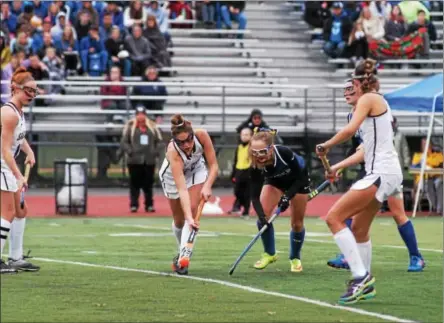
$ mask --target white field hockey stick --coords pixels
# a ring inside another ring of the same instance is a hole
[[[194,228],[193,228],[188,238],[187,243],[183,248],[182,248],[180,257],[178,263],[181,268],[185,268],[189,266],[190,260],[191,257],[194,244],[194,241],[198,231],[198,229]],[[201,217],[204,205],[206,203],[204,199],[201,199],[201,200],[198,207],[197,212],[195,219],[194,218],[195,223],[198,223],[200,218]]]
[[[20,200],[20,206],[22,210],[24,208],[25,198],[25,192],[27,189],[27,185],[30,173],[30,164],[26,164],[25,169],[24,179],[25,181],[21,191]]]

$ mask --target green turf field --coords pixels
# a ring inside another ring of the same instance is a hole
[[[203,218],[200,231],[191,264],[190,273],[195,279],[166,276],[170,271],[170,262],[176,251],[175,240],[171,235],[171,218],[122,218],[72,219],[28,219],[25,248],[30,248],[35,257],[34,262],[42,266],[41,272],[1,276],[1,322],[250,322],[366,322],[395,321],[401,319],[426,322],[443,322],[442,218],[418,219],[414,221],[420,245],[427,262],[426,270],[422,273],[407,273],[408,257],[393,220],[389,218],[378,218],[372,227],[373,255],[373,273],[376,278],[377,298],[345,308],[333,305],[345,289],[345,281],[350,276],[347,272],[331,269],[325,265],[326,260],[338,252],[329,235],[325,223],[317,219],[308,219],[306,223],[308,235],[303,250],[304,273],[289,273],[288,250],[288,219],[280,219],[276,222],[277,248],[280,253],[280,260],[263,271],[257,271],[251,267],[261,253],[260,241],[244,259],[232,277],[227,274],[230,266],[256,231],[254,220]]]

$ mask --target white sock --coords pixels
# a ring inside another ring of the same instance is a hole
[[[353,277],[356,278],[362,277],[366,275],[366,269],[360,255],[356,241],[354,236],[350,229],[347,227],[342,230],[338,232],[333,236],[338,246],[348,263]]]
[[[370,239],[369,241],[362,243],[357,243],[358,249],[363,262],[366,269],[370,274],[371,270],[372,250],[372,244]]]
[[[184,226],[182,229],[181,242],[180,249],[182,250],[187,244],[187,242],[191,232],[190,226],[186,220]],[[196,239],[196,238],[195,238],[194,243],[195,245]]]
[[[26,218],[15,218],[12,223],[10,231],[9,250],[9,257],[15,260],[21,259],[23,255],[23,240],[26,221]]]
[[[177,243],[179,249],[181,244],[182,229],[184,228],[177,228],[175,225],[174,220],[172,223],[172,229],[175,236]]]
[[[6,241],[8,235],[10,231],[11,225],[12,224],[8,221],[2,218],[1,217],[0,228],[1,247],[0,257],[1,256],[3,256],[3,251]]]

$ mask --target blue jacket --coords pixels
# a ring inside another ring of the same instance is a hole
[[[56,40],[54,45],[57,50],[58,51],[62,53],[68,50],[68,47],[70,47],[70,44],[66,41],[61,39],[57,39],[59,40]],[[74,45],[72,47],[73,51],[78,51],[79,49],[78,42],[76,41],[74,41]]]
[[[80,50],[83,51],[89,51],[89,48],[93,47],[95,49],[95,53],[99,53],[105,50],[105,48],[103,40],[96,41],[96,40],[91,39],[91,37],[89,36],[87,36],[83,38],[80,43]]]
[[[10,33],[16,33],[17,21],[17,16],[11,12],[10,11],[8,19],[2,21],[7,24],[7,26]]]
[[[123,19],[123,13],[120,11],[119,11],[113,14],[113,25],[115,25],[119,27],[122,32],[124,28]],[[100,20],[100,26],[103,26],[103,18],[105,14],[106,10],[106,9],[100,13],[100,17],[99,22]]]

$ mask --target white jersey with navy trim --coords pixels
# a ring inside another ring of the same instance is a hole
[[[15,158],[19,155],[21,147],[26,135],[26,124],[24,114],[19,112],[16,106],[12,102],[8,102],[2,106],[2,109],[12,109],[16,114],[18,118],[18,121],[13,134],[13,140],[11,150],[11,152]],[[3,172],[7,171],[11,171],[4,161],[2,153],[1,156],[1,171]]]
[[[359,131],[363,144],[365,156],[364,158],[366,171],[367,174],[394,174],[402,176],[402,172],[397,152],[396,152],[393,141],[392,117],[389,105],[384,99],[387,109],[385,112],[377,116],[368,116],[362,123]]]

